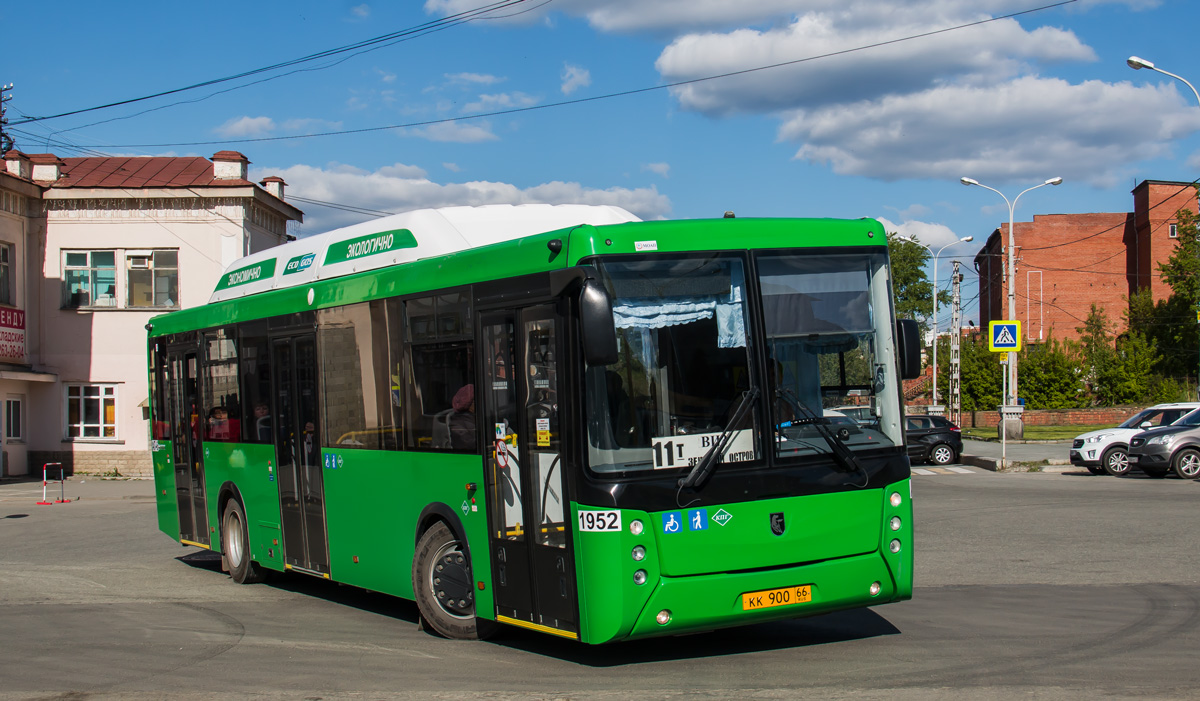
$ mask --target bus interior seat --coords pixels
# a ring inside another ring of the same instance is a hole
[[[436,449],[447,449],[451,448],[449,417],[454,409],[447,409],[434,415],[432,429],[432,447]]]

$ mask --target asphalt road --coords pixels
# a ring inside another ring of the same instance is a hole
[[[689,698],[972,699],[1195,698],[1200,681],[1195,652],[1200,646],[1200,593],[1196,533],[1200,532],[1200,483],[1169,479],[1095,477],[1081,472],[997,474],[973,470],[913,477],[917,525],[917,588],[912,601],[862,611],[637,643],[589,647],[515,629],[492,642],[464,643],[438,639],[416,629],[415,607],[407,602],[295,575],[263,585],[237,586],[219,571],[217,558],[193,548],[182,548],[157,531],[149,482],[68,483],[72,504],[36,507],[41,485],[0,484],[0,698],[483,698]]]

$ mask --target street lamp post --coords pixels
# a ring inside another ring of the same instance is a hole
[[[1157,67],[1151,62],[1136,56],[1131,56],[1127,59],[1127,63],[1132,69],[1139,70],[1143,68],[1158,72],[1178,80],[1188,86],[1193,92],[1196,97],[1198,102],[1200,102],[1200,92],[1188,81],[1182,77]],[[1200,326],[1200,299],[1197,299],[1197,316],[1198,326]],[[1200,368],[1198,368],[1198,381],[1197,396],[1200,397]]]
[[[1048,185],[1060,185],[1064,180],[1060,177],[1055,177],[1022,191],[1011,201],[997,189],[984,185],[969,177],[963,177],[959,180],[966,186],[975,185],[994,192],[1004,199],[1009,208],[1008,251],[1007,255],[1008,261],[1008,319],[1016,320],[1015,292],[1015,250],[1014,217],[1015,207],[1021,196],[1030,191]],[[1017,364],[1016,353],[1009,351],[1008,356],[1008,387],[1004,401],[1007,406],[1015,405],[1018,392],[1017,383]]]
[[[931,247],[922,243],[914,236],[900,237],[903,239],[924,247],[929,250],[933,261],[933,276],[932,280],[933,294],[933,307],[932,324],[933,338],[932,365],[933,369],[932,390],[932,405],[940,406],[938,398],[937,383],[938,370],[937,357],[938,323],[938,296],[937,271],[938,257],[945,248],[960,243],[973,241],[973,236],[969,235],[940,247],[935,254]]]

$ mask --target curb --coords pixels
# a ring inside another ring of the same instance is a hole
[[[1028,472],[1030,467],[1038,467],[1043,472],[1060,473],[1073,468],[1069,461],[1059,460],[1051,460],[1040,464],[1010,460],[1008,468],[1001,468],[1000,463],[1000,458],[967,455],[963,455],[959,457],[961,464],[967,465],[998,473],[1003,472]]]

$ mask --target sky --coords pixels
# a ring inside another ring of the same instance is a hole
[[[11,84],[7,129],[22,152],[60,155],[202,155],[232,149],[248,156],[253,180],[276,174],[287,181],[287,198],[306,213],[292,233],[303,237],[391,213],[427,207],[535,203],[618,204],[644,219],[766,216],[872,218],[941,252],[938,286],[945,288],[953,255],[967,262],[1009,212],[999,194],[959,183],[964,175],[1013,196],[1054,176],[1065,182],[1024,194],[1016,205],[1017,222],[1037,214],[1132,211],[1131,189],[1143,179],[1192,181],[1200,177],[1200,100],[1187,85],[1160,72],[1130,69],[1125,60],[1135,54],[1189,80],[1200,81],[1189,30],[1200,22],[1200,3],[1190,0],[663,0],[438,0],[399,3],[296,0],[289,3],[64,2],[54,4],[10,3],[0,9],[8,47],[0,84]],[[964,291],[966,318],[978,307],[970,273]]]

